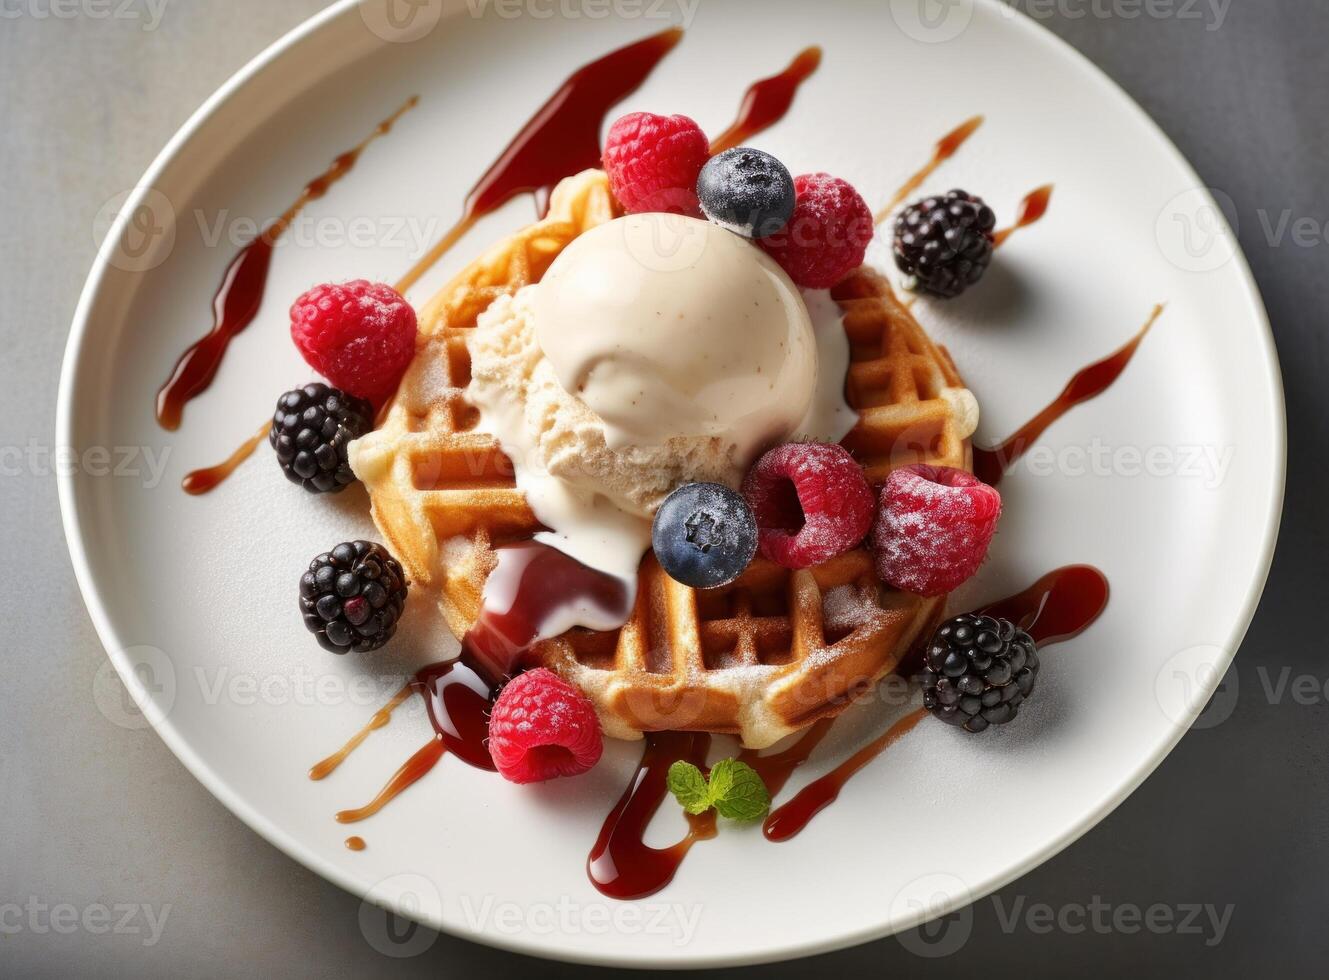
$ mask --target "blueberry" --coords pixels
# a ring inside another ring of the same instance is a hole
[[[796,196],[793,179],[785,166],[769,153],[740,146],[714,156],[702,167],[697,184],[697,194],[703,211],[710,220],[744,237],[763,238],[777,233],[785,227],[794,212]]]
[[[752,510],[739,494],[725,486],[711,483],[691,483],[674,490],[660,507],[654,519],[652,540],[657,559],[667,574],[684,585],[695,588],[711,588],[727,584],[737,578],[749,565],[757,549],[757,528]]]

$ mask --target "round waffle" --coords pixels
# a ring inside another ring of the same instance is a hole
[[[607,735],[629,739],[656,730],[691,730],[737,734],[748,747],[761,748],[824,717],[837,714],[889,672],[942,614],[945,598],[925,598],[889,589],[877,581],[870,552],[860,548],[811,569],[793,571],[758,558],[735,583],[713,590],[695,591],[669,578],[650,554],[642,562],[637,602],[624,627],[607,633],[578,629],[536,645],[532,657],[579,686],[594,702]],[[352,445],[351,462],[370,492],[374,520],[417,586],[436,594],[451,630],[462,637],[479,619],[484,583],[497,562],[495,547],[529,537],[542,528],[514,481],[513,468],[494,438],[475,430],[480,413],[463,398],[471,374],[466,335],[493,299],[538,281],[555,257],[577,234],[617,216],[604,173],[593,169],[562,181],[552,193],[548,216],[499,243],[453,278],[420,312],[416,356],[376,430]],[[884,278],[863,266],[831,293],[842,308],[851,354],[845,397],[861,418],[844,442],[876,485],[894,468],[918,462],[971,469],[969,438],[977,418],[974,403],[945,352],[933,344]]]

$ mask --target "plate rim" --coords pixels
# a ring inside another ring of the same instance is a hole
[[[1287,465],[1286,404],[1280,364],[1267,309],[1244,252],[1202,178],[1164,130],[1122,86],[1070,44],[1021,11],[994,0],[970,0],[1002,16],[1069,66],[1068,70],[1089,73],[1108,96],[1132,114],[1222,218],[1221,228],[1236,245],[1232,261],[1255,322],[1269,395],[1270,451],[1275,464],[1270,474],[1269,513],[1264,515],[1260,553],[1232,630],[1220,646],[1222,657],[1207,693],[1212,694],[1246,636],[1268,580],[1283,513]],[[107,232],[76,304],[61,364],[56,407],[55,446],[74,446],[76,377],[93,307],[110,267],[110,252],[132,215],[179,153],[238,91],[310,37],[356,10],[366,0],[338,0],[269,44],[232,75],[187,118],[141,176]],[[541,940],[495,934],[442,920],[421,923],[440,932],[511,952],[578,964],[661,969],[730,967],[794,960],[859,945],[910,929],[924,921],[921,914],[903,920],[777,945],[756,953],[627,957],[551,946]],[[168,718],[151,718],[152,727],[179,761],[219,802],[265,840],[297,862],[356,897],[408,918],[408,911],[375,901],[346,873],[276,825],[234,791],[197,754]],[[1203,709],[1206,700],[1198,701],[1177,723],[1169,737],[1091,811],[1016,866],[960,899],[951,896],[936,914],[946,914],[977,902],[1046,862],[1104,820],[1151,775],[1182,738]],[[92,571],[76,497],[78,474],[63,467],[56,474],[63,530],[79,590],[107,657],[123,680],[133,670]]]

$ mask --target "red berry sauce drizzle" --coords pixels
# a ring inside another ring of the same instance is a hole
[[[1073,407],[1100,395],[1118,379],[1133,357],[1141,342],[1163,312],[1162,304],[1155,306],[1146,322],[1130,341],[1109,356],[1083,368],[1072,377],[1058,397],[1004,441],[991,448],[973,448],[974,474],[990,485],[997,485],[1005,473],[1029,448],[1047,428]]]
[[[489,713],[503,679],[519,669],[521,655],[542,637],[542,626],[569,604],[592,604],[626,620],[628,613],[626,589],[620,581],[596,572],[549,546],[532,541],[498,548],[500,566],[489,580],[505,574],[511,584],[511,599],[507,610],[491,608],[487,583],[483,610],[474,628],[464,637],[460,657],[424,667],[338,751],[309,770],[309,778],[320,781],[335,770],[373,731],[386,726],[394,710],[414,692],[424,699],[434,734],[391,777],[372,801],[360,807],[338,812],[335,819],[342,823],[358,822],[374,814],[426,774],[449,752],[475,768],[495,771],[486,743]]]
[[[519,577],[509,609],[484,608],[476,627],[465,637],[458,659],[423,668],[338,751],[310,769],[310,779],[326,778],[414,692],[424,698],[435,735],[403,764],[368,805],[337,813],[338,822],[353,823],[370,816],[426,774],[448,751],[476,768],[494,770],[485,745],[488,714],[502,678],[520,667],[521,654],[539,635],[541,623],[560,606],[588,600],[610,608],[626,599],[620,584],[545,546],[529,542],[500,549],[500,562],[511,559]],[[609,106],[642,82],[652,66],[678,41],[679,31],[669,31],[615,52],[575,73],[537,114],[473,190],[458,224],[403,281],[402,290],[416,281],[478,217],[520,192],[546,192],[561,176],[596,164],[600,123]],[[612,898],[629,899],[652,895],[670,882],[692,846],[717,834],[714,813],[688,817],[689,831],[675,844],[661,849],[645,844],[645,831],[667,796],[667,768],[682,758],[704,768],[712,736],[703,732],[648,732],[642,759],[627,788],[605,821],[586,863],[594,887]],[[1047,574],[1024,591],[983,608],[983,612],[1013,620],[1044,646],[1075,637],[1095,621],[1106,606],[1109,586],[1101,573],[1088,566],[1068,566]],[[767,817],[763,833],[772,841],[788,840],[837,797],[849,779],[915,726],[925,714],[921,709],[910,713],[825,776],[809,784]],[[817,68],[821,50],[809,47],[781,73],[750,87],[736,123],[712,144],[716,151],[738,144],[778,120],[789,107],[796,87]],[[767,754],[744,749],[739,757],[758,771],[774,797],[831,730],[832,718],[816,722],[790,746]],[[1127,349],[1082,371],[1063,394],[1065,407],[1045,419],[1048,409],[1020,431],[1031,441],[1068,407],[1100,393],[1114,381],[1143,335],[1143,330]],[[930,163],[912,177],[877,217],[883,220],[968,139],[983,121],[981,116],[969,120],[938,142]],[[559,114],[571,103],[587,142],[562,149],[554,157],[570,170],[544,166],[531,146],[555,139],[565,125]],[[1035,189],[1022,203],[1015,225],[996,234],[998,243],[1040,219],[1049,207],[1051,185]],[[1016,456],[981,450],[974,455],[986,479],[993,483]],[[603,90],[598,100],[571,97],[593,82]],[[626,62],[649,58],[646,68]]]
[[[645,830],[668,795],[667,772],[673,762],[683,758],[707,772],[706,758],[712,737],[706,733],[659,732],[645,734],[646,747],[640,764],[620,799],[606,819],[587,861],[588,875],[597,889],[607,896],[626,900],[646,897],[667,886],[694,843],[716,836],[716,819],[713,810],[701,815],[686,814],[690,831],[675,845],[657,849],[644,843]],[[803,764],[831,727],[830,718],[815,723],[790,747],[764,756],[746,749],[738,757],[758,771],[772,796],[777,795],[797,767]]]
[[[156,413],[159,424],[167,430],[178,430],[185,405],[208,388],[213,381],[231,341],[253,321],[262,303],[275,244],[307,204],[324,196],[332,186],[348,174],[371,143],[389,133],[400,117],[418,104],[418,97],[412,97],[391,116],[381,122],[371,134],[357,146],[335,158],[327,170],[309,182],[295,202],[256,238],[242,249],[228,265],[213,301],[213,328],[180,356],[170,377],[157,394]]]
[[[467,195],[460,219],[396,285],[404,293],[432,268],[477,220],[521,193],[535,193],[538,210],[543,214],[550,191],[562,178],[599,165],[601,155],[600,132],[609,109],[638,88],[682,37],[683,30],[674,27],[614,51],[574,72],[530,119]]]
[[[785,70],[778,74],[755,82],[746,92],[735,121],[728,129],[713,140],[710,148],[713,155],[738,146],[783,118],[791,106],[799,86],[816,71],[823,57],[820,47],[812,46],[799,53]]]
[[[576,70],[523,127],[467,195],[460,219],[395,286],[403,294],[434,266],[478,220],[521,193],[534,193],[539,213],[544,213],[551,188],[565,177],[600,165],[600,132],[609,109],[637,89],[682,37],[682,29],[672,28],[616,50]],[[230,340],[254,319],[263,298],[273,243],[309,200],[321,195],[353,165],[360,152],[417,101],[413,98],[398,114],[385,122],[366,143],[340,158],[328,172],[311,184],[296,204],[231,262],[214,302],[216,317],[213,330],[184,354],[158,399],[158,419],[165,428],[177,429],[184,404],[209,386]],[[757,134],[784,118],[800,85],[819,67],[821,50],[813,46],[801,52],[782,73],[756,82],[748,89],[734,123],[712,146],[716,152]],[[183,488],[193,495],[214,489],[256,449],[261,439],[248,441],[224,463],[188,474]]]

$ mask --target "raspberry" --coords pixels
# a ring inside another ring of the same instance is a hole
[[[494,704],[489,721],[489,751],[499,773],[512,782],[525,783],[581,774],[592,768],[600,758],[603,746],[599,723],[593,705],[579,690],[548,669],[538,668],[519,675],[506,685]]]
[[[822,173],[800,175],[793,180],[797,197],[794,213],[786,227],[778,234],[759,240],[758,244],[780,264],[796,284],[805,288],[831,288],[863,262],[866,249],[874,234],[874,219],[868,205],[852,185],[841,179]]]
[[[710,155],[708,139],[695,121],[683,115],[665,116],[639,112],[622,116],[610,126],[602,159],[613,194],[628,213],[665,212],[700,217],[696,186],[699,174]]]
[[[309,365],[346,393],[372,401],[381,401],[393,392],[414,355],[417,324],[415,311],[397,291],[386,285],[359,280],[341,284],[326,284],[314,287],[295,301],[290,312],[292,338]]]
[[[756,515],[761,553],[768,559],[788,568],[807,568],[829,560],[855,547],[872,528],[874,496],[858,464],[842,446],[813,443],[789,443],[768,451],[755,465],[744,480],[742,491]]]
[[[882,490],[879,520],[872,536],[880,579],[897,589],[925,596],[947,594],[975,574],[984,559],[1002,510],[999,492],[963,470],[915,465],[893,471]]]

